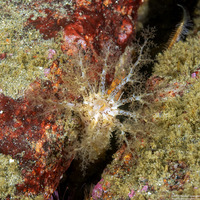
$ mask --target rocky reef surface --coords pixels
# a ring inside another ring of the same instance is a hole
[[[185,42],[179,42],[170,49],[157,56],[158,62],[155,66],[153,74],[149,79],[147,83],[148,92],[154,98],[150,98],[148,106],[144,108],[143,112],[144,117],[142,121],[138,122],[135,128],[136,135],[134,139],[128,140],[128,144],[121,147],[114,155],[114,159],[110,165],[103,171],[102,178],[94,188],[91,194],[92,199],[113,199],[114,196],[117,199],[156,199],[189,198],[194,197],[198,199],[200,193],[199,156],[199,144],[200,140],[199,133],[199,95],[200,81],[199,77],[200,63],[199,50],[200,34],[195,37],[191,37]]]
[[[71,1],[32,1],[18,2],[13,0],[1,2],[1,20],[2,24],[1,31],[0,53],[1,79],[0,85],[1,89],[0,98],[0,153],[8,165],[8,169],[13,169],[13,172],[4,172],[11,174],[15,177],[11,189],[4,186],[5,176],[1,177],[2,183],[0,198],[31,199],[48,199],[56,189],[62,176],[74,158],[81,157],[83,166],[98,159],[109,147],[111,134],[116,127],[117,117],[120,113],[132,116],[127,112],[118,110],[118,107],[124,104],[118,97],[125,84],[132,81],[133,68],[137,66],[130,66],[130,61],[124,65],[125,57],[131,57],[132,49],[127,50],[119,62],[119,57],[124,52],[127,45],[134,37],[137,18],[137,11],[142,1]],[[121,87],[115,90],[113,84],[122,82]],[[122,78],[119,70],[124,71]],[[126,77],[125,83],[122,80]]]
[[[69,180],[65,173],[73,162],[77,160],[75,168],[69,169],[81,168],[82,173],[86,173],[98,164],[100,160],[107,162],[102,175],[98,173],[99,180],[91,181],[85,199],[97,200],[104,199],[168,199],[185,197],[190,198],[198,198],[200,194],[199,155],[199,95],[200,51],[199,44],[200,40],[198,20],[199,9],[198,4],[195,12],[197,16],[194,20],[195,26],[186,41],[179,41],[183,33],[177,28],[171,39],[172,44],[154,59],[149,56],[155,48],[152,41],[156,33],[153,29],[143,27],[146,22],[147,13],[152,1],[128,0],[111,1],[86,0],[66,1],[48,0],[32,1],[26,0],[22,3],[14,0],[0,2],[1,13],[0,44],[0,125],[0,155],[1,159],[0,174],[0,199],[80,199],[79,195],[73,194],[79,191],[67,185],[62,193],[59,184],[64,175],[65,182]],[[151,76],[144,75],[144,69],[151,65],[153,69]],[[113,157],[112,161],[107,161],[108,152],[113,152]],[[178,7],[182,14],[186,13],[185,7]],[[68,195],[60,195],[71,189]],[[137,30],[139,36],[135,39]]]

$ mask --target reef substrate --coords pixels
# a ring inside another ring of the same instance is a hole
[[[80,143],[81,124],[80,119],[71,110],[64,106],[66,102],[81,101],[81,97],[77,94],[73,92],[73,87],[65,79],[67,69],[62,68],[63,62],[67,62],[66,56],[75,55],[82,49],[91,52],[91,63],[97,62],[105,43],[112,41],[112,45],[116,47],[118,53],[113,55],[117,59],[135,35],[135,30],[137,19],[137,10],[141,4],[141,0],[129,1],[75,1],[71,3],[52,1],[25,1],[23,5],[16,1],[12,0],[10,1],[5,1],[0,4],[2,10],[1,14],[1,18],[3,25],[1,32],[0,55],[0,64],[3,70],[0,86],[1,87],[0,102],[0,154],[5,157],[8,169],[15,170],[7,173],[10,174],[17,174],[12,185],[5,187],[1,183],[0,192],[0,199],[48,199],[56,189],[63,174],[69,167],[76,154],[75,150]],[[16,89],[15,86],[10,87],[7,75],[14,69],[13,75],[15,80],[20,80],[20,89]],[[89,77],[97,82],[98,78],[97,72],[102,70],[104,66],[98,65],[95,67],[91,67]],[[107,83],[110,85],[114,77],[114,70],[111,70],[106,76]],[[28,70],[27,83],[23,79],[23,74],[19,74],[24,70]],[[1,176],[1,180],[5,180],[5,176]],[[38,70],[41,73],[34,73]],[[15,87],[15,91],[10,89]],[[68,86],[69,90],[64,89]]]

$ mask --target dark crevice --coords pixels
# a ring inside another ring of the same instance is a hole
[[[90,164],[84,172],[82,169],[81,161],[75,159],[71,164],[71,165],[67,171],[63,176],[57,189],[57,190],[59,194],[59,200],[84,200],[85,196],[87,196],[91,191],[92,187],[98,183],[98,181],[100,181],[103,171],[106,167],[106,166],[112,162],[112,155],[116,152],[118,148],[117,141],[115,133],[113,133],[113,137],[111,139],[111,147],[105,154],[105,156],[99,159],[94,163]]]

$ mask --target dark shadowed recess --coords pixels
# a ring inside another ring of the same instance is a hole
[[[191,26],[192,24],[192,20],[194,16],[194,10],[197,4],[198,0],[149,0],[149,11],[143,23],[144,27],[154,27],[155,29],[155,36],[154,41],[155,47],[153,47],[150,53],[151,55],[152,60],[154,60],[156,55],[161,52],[165,50],[167,48],[167,44],[176,28],[183,18],[183,11],[178,5],[178,4],[184,7],[188,13],[191,21]],[[140,72],[147,74],[147,78],[151,75],[152,71],[153,63],[152,63],[147,66],[143,66],[143,67]],[[140,32],[138,32],[137,35],[138,39],[140,36]],[[190,29],[194,28],[192,26],[188,28]],[[183,40],[186,38],[182,38]]]
[[[59,196],[59,200],[81,200],[88,196],[91,191],[92,187],[92,186],[96,185],[101,178],[101,175],[107,164],[111,163],[112,159],[112,155],[117,151],[118,147],[116,143],[116,140],[115,133],[113,133],[113,137],[111,139],[111,147],[106,153],[104,157],[102,157],[94,163],[90,164],[87,168],[86,170],[82,170],[82,168],[80,160],[76,160],[76,159],[72,161],[71,165],[67,171],[63,176],[59,185],[57,189]],[[58,200],[56,197],[53,199]]]

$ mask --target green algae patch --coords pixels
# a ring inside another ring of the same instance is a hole
[[[117,199],[125,199],[129,196],[132,199],[163,199],[182,198],[185,194],[188,199],[191,197],[199,197],[200,193],[200,100],[200,79],[199,75],[200,55],[199,56],[200,49],[199,45],[200,39],[199,35],[194,38],[190,38],[185,42],[180,42],[176,44],[170,49],[158,55],[158,61],[155,65],[153,77],[162,77],[163,79],[160,84],[154,86],[154,95],[165,94],[157,99],[157,100],[147,104],[143,111],[143,120],[138,121],[135,125],[135,136],[128,140],[129,147],[125,152],[114,155],[114,160],[107,168],[102,175],[103,183],[103,188],[107,188],[103,197],[108,199],[113,196]],[[124,163],[124,158],[131,150],[134,157],[129,163]],[[178,82],[178,89],[173,85]],[[170,96],[172,90],[174,95]]]
[[[200,150],[200,123],[200,105],[199,101],[200,95],[200,78],[196,72],[194,78],[192,74],[199,69],[200,61],[200,49],[199,44],[200,40],[199,35],[193,38],[189,38],[186,42],[180,42],[174,45],[172,49],[166,51],[158,56],[158,62],[155,66],[153,75],[162,77],[165,79],[165,83],[160,90],[164,88],[168,88],[168,92],[178,90],[170,86],[177,82],[180,88],[173,98],[171,96],[161,99],[149,106],[153,115],[158,114],[158,118],[154,119],[152,126],[150,129],[152,135],[149,138],[149,143],[142,152],[139,152],[140,157],[136,168],[133,172],[135,178],[144,177],[148,180],[148,185],[152,187],[151,195],[143,194],[150,199],[165,197],[163,198],[171,198],[176,195],[180,196],[181,195],[200,195],[200,176],[199,172],[200,164],[200,158],[199,154]]]
[[[157,57],[158,63],[155,65],[154,70],[154,74],[159,76],[164,77],[170,80],[182,81],[183,82],[191,76],[191,73],[193,73],[195,69],[199,66],[200,62],[200,58],[199,49],[200,51],[199,44],[199,38],[200,34],[197,35],[199,36],[191,38],[193,37],[191,37],[185,42],[181,41],[175,44],[172,49],[169,49],[162,53],[164,54],[160,53]]]
[[[23,92],[27,86],[37,78],[41,78],[45,79],[44,69],[49,68],[52,64],[53,60],[62,54],[60,46],[60,39],[52,39],[44,40],[42,35],[37,30],[32,27],[27,27],[26,23],[30,15],[34,13],[37,17],[44,14],[45,13],[40,13],[40,15],[36,11],[30,12],[30,10],[23,8],[21,4],[12,3],[0,2],[0,7],[1,11],[0,16],[1,27],[0,28],[0,55],[3,54],[6,56],[0,60],[0,89],[5,95],[17,98],[23,95]],[[55,55],[49,57],[50,52],[51,50],[55,51]]]
[[[198,0],[197,6],[196,7],[194,11],[193,22],[194,27],[193,28],[193,33],[191,34],[196,34],[199,30],[200,32],[200,16],[199,18],[200,14],[200,8],[199,10],[200,6],[200,1]]]
[[[0,198],[2,199],[6,199],[6,197],[10,195],[11,197],[15,197],[16,185],[22,182],[21,173],[19,169],[19,166],[17,161],[10,156],[6,156],[2,154],[0,154]]]

